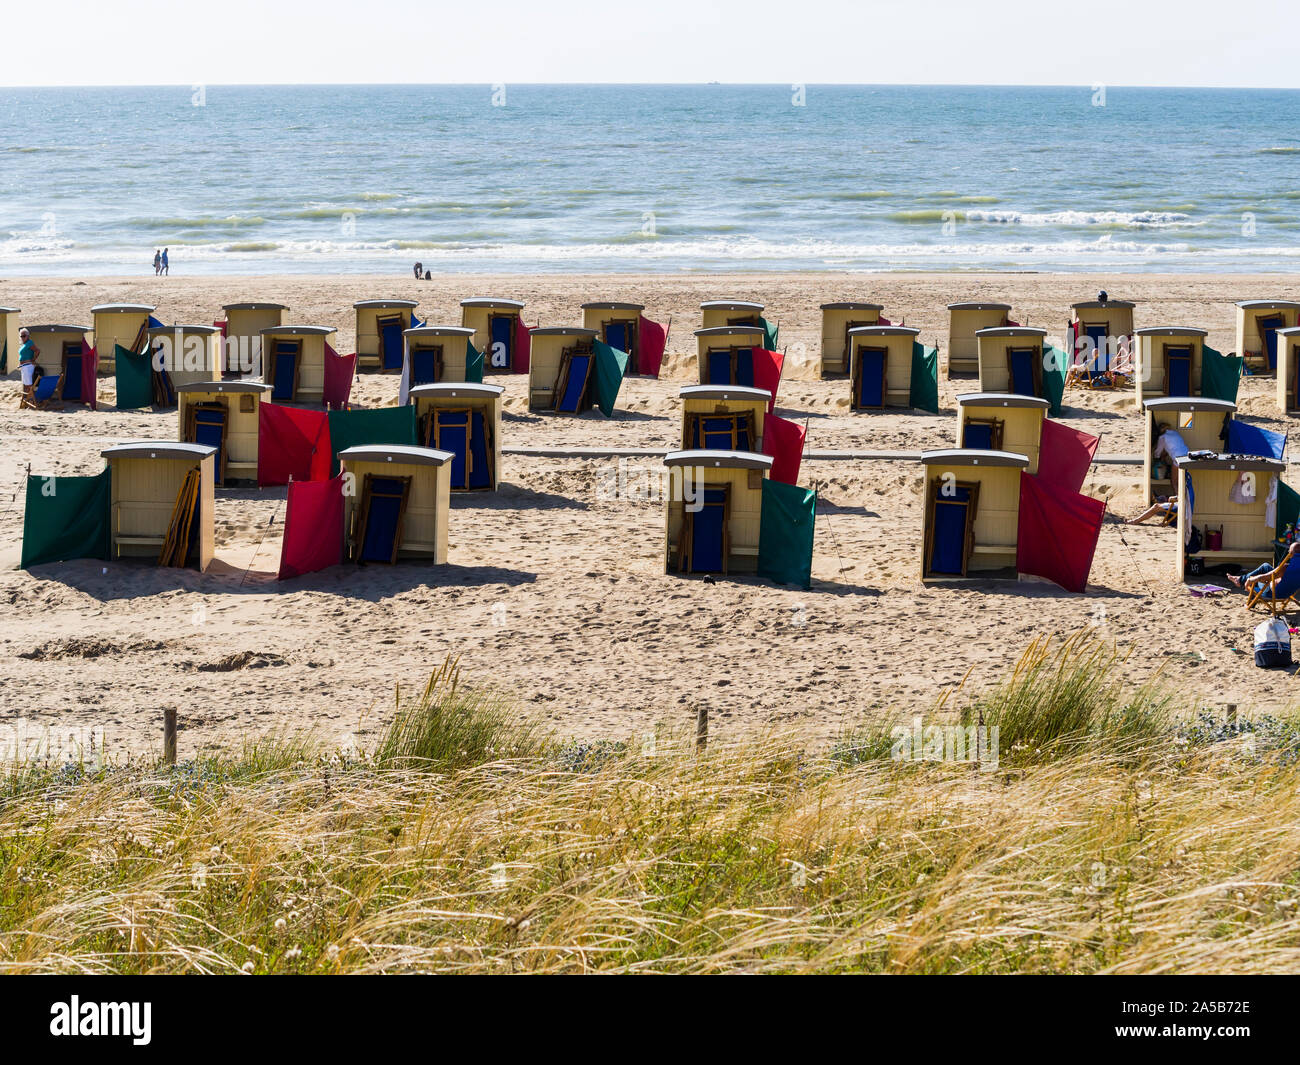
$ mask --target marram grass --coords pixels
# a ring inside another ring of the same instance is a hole
[[[997,717],[1031,756],[1004,759],[995,772],[955,763],[900,764],[884,757],[831,758],[779,736],[696,749],[688,736],[562,747],[532,728],[514,729],[499,697],[465,688],[449,664],[416,699],[402,701],[393,728],[370,757],[327,756],[308,744],[263,743],[227,758],[170,767],[135,764],[97,772],[19,766],[0,787],[0,970],[8,972],[847,972],[936,973],[1276,972],[1300,966],[1300,808],[1293,720],[1253,733],[1173,726],[1168,697],[1123,691],[1112,652],[1086,637],[1034,645],[1007,683],[978,699],[975,713]],[[1088,691],[1109,693],[1085,710]]]

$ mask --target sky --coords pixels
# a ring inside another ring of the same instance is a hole
[[[1284,0],[1103,0],[1067,4],[1057,0],[757,0],[454,0],[220,0],[211,4],[168,0],[40,0],[7,8],[0,86],[325,83],[688,83],[697,82],[785,83],[1225,86],[1299,88],[1300,5]]]

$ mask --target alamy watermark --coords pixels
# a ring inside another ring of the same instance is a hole
[[[978,764],[982,771],[997,770],[1000,759],[1000,731],[998,726],[948,724],[944,725],[925,725],[922,715],[916,715],[911,726],[895,726],[891,731],[891,758],[896,761],[918,762],[922,761]]]

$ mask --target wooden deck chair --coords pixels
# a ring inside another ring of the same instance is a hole
[[[443,345],[411,346],[410,386],[415,386],[442,382],[444,376],[443,353]]]
[[[194,521],[198,507],[201,474],[196,467],[186,472],[172,512],[167,533],[158,560],[157,565],[167,567],[185,567],[190,554]]]
[[[215,447],[217,451],[215,466],[215,483],[224,484],[226,479],[227,451],[226,442],[229,414],[227,406],[221,402],[192,403],[187,409],[186,439],[190,442]]]
[[[409,498],[411,477],[382,477],[366,473],[357,510],[356,563],[373,562],[395,563],[402,538],[403,521]]]
[[[702,505],[698,511],[685,510],[678,552],[678,570],[683,573],[727,573],[730,550],[730,534],[729,530],[731,498],[729,485],[710,485],[702,483],[696,486]]]
[[[979,483],[959,483],[953,485],[937,477],[930,485],[927,501],[929,516],[924,545],[924,575],[928,577],[966,577],[974,545],[974,526],[978,511]]]
[[[563,349],[552,408],[558,413],[580,414],[590,407],[588,388],[594,361],[593,352],[584,344]]]
[[[972,419],[965,420],[962,426],[962,436],[961,447],[969,449],[1002,450],[1004,423],[1001,419]]]
[[[684,446],[693,449],[717,449],[735,451],[757,451],[754,429],[754,420],[751,412],[716,412],[712,414],[693,413],[689,418]]]
[[[1293,565],[1289,560],[1283,563],[1282,571],[1271,586],[1257,583],[1248,594],[1247,605],[1251,609],[1260,604],[1267,606],[1274,617],[1283,613],[1290,607],[1300,608],[1300,600],[1296,600],[1300,593],[1300,565]]]

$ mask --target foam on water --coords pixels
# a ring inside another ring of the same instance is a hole
[[[135,273],[147,270],[155,247],[169,246],[174,272],[404,271],[415,258],[441,271],[825,269],[1292,270],[1299,255],[1300,148],[1286,143],[1300,108],[1300,93],[1281,90],[1108,90],[1103,108],[1086,88],[808,87],[799,107],[785,86],[529,86],[507,87],[506,107],[495,107],[488,86],[208,87],[198,108],[191,89],[0,90],[4,167],[0,168],[0,270],[13,274]]]

